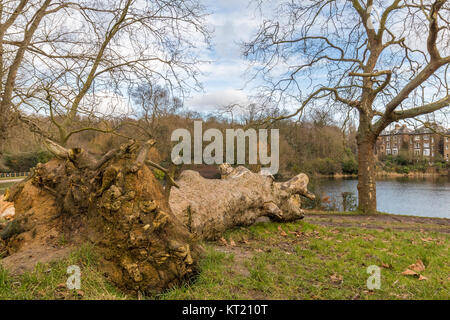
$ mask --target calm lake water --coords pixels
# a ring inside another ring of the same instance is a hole
[[[450,218],[450,177],[441,176],[430,178],[411,178],[407,177],[393,178],[381,178],[377,180],[377,210],[394,214],[400,214],[430,217]],[[357,180],[341,178],[331,179],[316,179],[317,188],[319,191],[329,196],[342,206],[342,192],[353,192],[357,196]]]

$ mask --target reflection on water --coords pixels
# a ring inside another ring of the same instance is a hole
[[[379,211],[397,214],[402,214],[432,217],[441,217],[450,218],[450,177],[444,176],[437,177],[415,178],[408,177],[388,178],[377,178],[377,208]],[[335,178],[316,179],[316,189],[325,195],[327,195],[334,199],[342,199],[341,193],[345,192],[353,192],[357,195],[357,179]]]

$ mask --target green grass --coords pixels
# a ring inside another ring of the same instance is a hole
[[[15,277],[8,275],[7,271],[0,266],[0,300],[25,299],[39,299],[41,300],[54,299],[124,299],[128,297],[122,293],[108,282],[97,269],[97,259],[95,251],[91,245],[85,245],[73,252],[67,259],[44,265],[39,263],[33,272],[26,273],[19,277]],[[67,272],[67,267],[73,265],[78,265],[81,269],[81,290],[69,290],[63,286],[70,275]]]
[[[175,289],[163,295],[163,299],[358,299],[450,299],[450,264],[450,237],[443,234],[385,230],[381,231],[356,228],[324,228],[300,222],[287,224],[262,224],[230,232],[225,236],[233,239],[237,244],[229,253],[217,252],[218,248],[209,247],[207,258],[202,265],[202,271],[196,283],[180,288]],[[368,276],[367,267],[371,265],[384,266],[389,268],[381,268],[381,289],[372,291],[367,288],[366,283]],[[427,268],[421,274],[429,279],[420,282],[417,277],[405,276],[401,274],[409,265],[415,263],[417,259],[421,259]],[[424,243],[419,237],[432,237],[436,241]],[[297,237],[288,231],[303,232],[301,237]],[[277,226],[281,227],[288,236],[282,236]]]
[[[206,253],[200,263],[201,272],[193,282],[147,299],[450,299],[450,235],[442,233],[409,231],[400,231],[389,228],[376,230],[353,227],[323,227],[300,221],[286,224],[264,223],[247,228],[238,228],[227,232],[224,236],[230,244],[230,238],[235,242],[234,246],[224,246],[214,242],[205,243]],[[49,265],[39,265],[34,272],[18,277],[10,276],[0,268],[0,299],[54,299],[58,294],[58,284],[65,283],[67,266],[74,264],[81,265],[83,297],[63,289],[66,298],[99,299],[124,299],[136,297],[124,295],[105,280],[97,269],[97,260],[92,247],[86,245],[66,259]],[[381,290],[370,290],[366,287],[367,269],[371,265],[381,266]],[[415,262],[420,258],[427,268],[421,274],[429,279],[420,282],[417,277],[405,276],[400,273]],[[422,241],[426,237],[431,237],[434,241]]]
[[[4,194],[8,188],[12,187],[16,182],[12,182],[2,183],[0,180],[0,195]]]

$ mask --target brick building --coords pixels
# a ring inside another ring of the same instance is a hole
[[[431,161],[442,156],[447,162],[450,158],[449,152],[450,154],[449,138],[442,135],[446,131],[442,128],[437,126],[434,130],[424,127],[414,130],[407,128],[406,125],[402,125],[396,124],[394,129],[390,131],[386,130],[382,132],[378,138],[376,146],[376,152],[378,159],[381,159],[388,155],[397,156],[401,154],[409,157],[413,159],[428,159]]]
[[[443,154],[444,158],[446,161],[450,161],[450,131],[449,129],[446,133],[446,136],[444,137],[443,144]]]

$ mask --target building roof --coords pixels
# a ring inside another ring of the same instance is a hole
[[[432,134],[436,132],[440,132],[444,133],[446,129],[441,126],[437,125],[432,126],[435,128],[431,129],[428,125],[427,127],[423,126],[414,130],[410,129],[404,125],[401,126],[397,125],[396,126],[393,130],[383,130],[380,136],[395,135],[409,134],[413,135],[418,134]],[[450,134],[450,129],[448,129],[446,133],[446,134]]]
[[[404,126],[397,126],[392,130],[383,130],[381,134],[380,134],[381,136],[392,135],[410,134],[414,131],[405,126],[407,125],[402,125]]]

